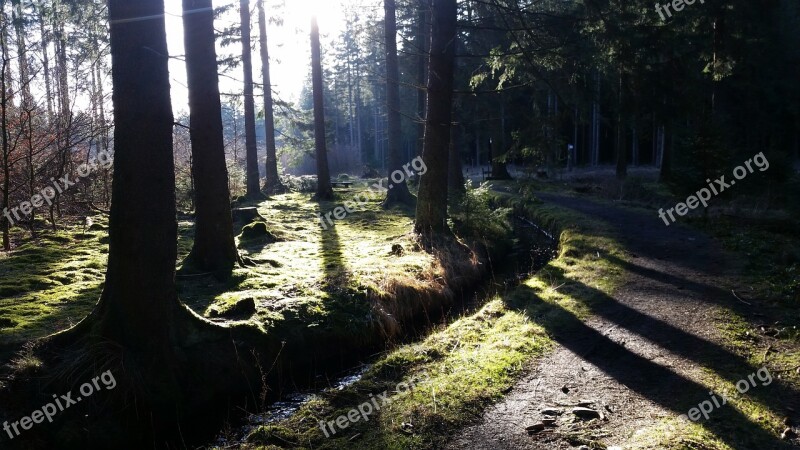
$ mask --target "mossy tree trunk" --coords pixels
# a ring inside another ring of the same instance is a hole
[[[323,76],[321,58],[321,52],[319,34],[319,29],[316,16],[313,16],[311,23],[310,41],[311,40],[313,101],[314,109],[315,139],[315,151],[318,181],[315,199],[320,200],[330,200],[334,198],[327,158],[327,148],[325,124]]]
[[[235,246],[224,144],[218,76],[216,68],[216,56],[212,0],[183,0],[183,17],[190,114],[190,132],[192,147],[192,172],[194,183],[196,217],[194,243],[187,261],[196,269],[214,272],[221,276],[230,274],[239,257]]]
[[[397,178],[393,177],[394,172],[398,172],[406,176],[403,170],[402,137],[400,107],[400,94],[399,79],[400,75],[396,42],[397,38],[396,9],[395,0],[384,0],[385,18],[384,22],[386,57],[386,65],[387,75],[386,84],[388,131],[388,149],[389,163],[387,175],[390,187],[387,192],[387,196],[383,204],[384,207],[389,207],[395,204],[413,204],[414,199],[409,191],[404,178],[400,182],[396,182]]]
[[[449,150],[453,92],[457,10],[456,0],[433,0],[433,17],[429,64],[427,111],[422,158],[428,170],[421,178],[416,212],[415,231],[424,238],[431,239],[437,234],[449,234],[450,230],[447,224],[447,195]]]

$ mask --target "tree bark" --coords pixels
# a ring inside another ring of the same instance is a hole
[[[318,180],[315,200],[330,200],[334,198],[330,177],[327,155],[324,104],[324,98],[323,77],[321,59],[321,52],[319,36],[319,29],[316,16],[311,20],[311,31],[310,35],[311,41],[313,98],[314,110],[316,164]]]
[[[452,199],[459,199],[465,192],[465,179],[463,175],[463,171],[461,157],[459,149],[459,144],[461,132],[461,125],[455,122],[451,127],[449,151],[448,192]]]
[[[5,251],[11,251],[10,234],[10,223],[8,218],[5,214],[10,206],[11,157],[8,127],[9,88],[10,82],[7,69],[9,65],[9,60],[8,43],[6,39],[7,34],[5,28],[8,26],[4,16],[5,12],[0,9],[0,24],[3,28],[0,32],[0,54],[2,67],[0,67],[0,140],[2,152],[2,169],[3,177],[2,202],[0,202],[0,211],[3,215],[0,219],[0,223],[2,223],[2,244]]]
[[[430,0],[419,0],[420,6],[418,17],[417,32],[418,47],[417,66],[417,81],[418,85],[417,102],[417,112],[419,122],[417,128],[417,156],[421,156],[423,148],[424,138],[427,95],[426,87],[427,85],[427,61],[430,51],[430,29],[429,25],[430,9]]]
[[[508,180],[512,179],[507,167],[506,156],[507,151],[506,144],[506,125],[505,127],[506,115],[505,100],[502,94],[500,96],[500,127],[495,129],[495,139],[492,139],[491,148],[491,173],[492,179],[501,180]]]
[[[400,75],[397,51],[396,36],[397,32],[395,0],[384,0],[385,18],[384,23],[386,55],[386,84],[388,132],[388,154],[389,164],[387,174],[389,180],[389,187],[383,207],[388,208],[395,204],[413,204],[414,199],[407,187],[403,170],[402,137],[400,107],[400,94],[399,79]],[[402,175],[400,183],[393,176],[397,171]]]
[[[41,39],[42,64],[45,87],[45,91],[47,106],[48,122],[52,123],[54,111],[53,110],[51,72],[49,58],[49,47],[50,39],[46,27],[46,21],[44,1],[40,0],[37,6],[39,10],[39,14],[38,18],[39,22],[39,28]]]
[[[183,0],[183,12],[185,55],[189,96],[190,120],[190,132],[192,147],[192,172],[194,183],[196,222],[193,247],[187,259],[190,264],[200,271],[211,271],[222,277],[229,275],[239,258],[234,239],[227,168],[225,159],[221,103],[216,63],[215,36],[214,32],[212,0]]]
[[[132,348],[155,353],[170,341],[169,332],[178,303],[175,282],[175,263],[177,255],[177,234],[174,167],[172,140],[173,119],[170,96],[170,79],[166,57],[168,53],[163,15],[163,0],[142,0],[135,2],[123,0],[109,0],[109,16],[111,21],[112,75],[114,92],[115,144],[114,179],[110,217],[109,259],[105,286],[99,306],[103,318],[102,335]],[[152,18],[146,21],[129,20],[141,17]]]
[[[670,135],[670,142],[668,145],[666,142],[667,129],[665,126],[662,132],[662,149],[661,164],[659,176],[659,182],[664,183],[672,181],[672,173],[671,169],[672,161],[672,154],[674,147],[674,135]]]
[[[627,147],[625,142],[627,126],[626,113],[624,103],[625,99],[623,90],[625,86],[623,73],[620,70],[619,77],[618,107],[616,137],[616,176],[618,180],[625,180],[627,176]]]
[[[249,0],[240,0],[241,33],[244,91],[245,136],[246,156],[246,196],[251,199],[261,198],[260,183],[260,175],[258,165],[258,155],[255,126],[255,110],[251,45],[251,17],[249,7]]]
[[[287,192],[280,179],[277,164],[277,155],[275,133],[274,104],[272,93],[270,67],[270,61],[268,45],[267,26],[266,15],[264,5],[264,0],[258,0],[258,9],[260,53],[262,64],[262,72],[264,96],[264,105],[266,149],[265,185],[264,189],[267,194],[275,194]]]
[[[433,18],[427,90],[428,96],[423,151],[423,159],[428,171],[421,177],[416,214],[415,231],[430,241],[436,234],[451,234],[447,222],[447,202],[448,154],[452,111],[457,11],[456,0],[433,0]]]

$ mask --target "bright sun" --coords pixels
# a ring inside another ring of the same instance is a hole
[[[283,100],[291,101],[297,99],[302,88],[310,66],[309,34],[311,15],[317,15],[323,39],[323,45],[339,35],[344,26],[346,5],[350,5],[354,0],[264,0],[269,14],[274,14],[272,7],[279,1],[285,1],[281,16],[283,23],[280,27],[271,23],[268,29],[272,77],[274,88]],[[181,14],[181,0],[165,0],[168,41],[171,56],[183,56],[183,34]],[[172,79],[173,107],[176,113],[187,110],[186,74],[184,65],[180,58],[173,58],[170,62],[170,71]],[[222,29],[237,25],[239,20],[238,0],[213,0],[214,7],[233,5],[232,9],[217,20],[216,27]],[[221,91],[232,93],[241,92],[241,73],[231,73],[229,77],[220,77]],[[258,51],[253,53],[255,78],[260,78],[260,64]],[[218,52],[229,54],[237,51],[236,47],[228,47]],[[257,16],[253,14],[253,37],[257,32]],[[250,0],[251,7],[255,14],[255,0]]]

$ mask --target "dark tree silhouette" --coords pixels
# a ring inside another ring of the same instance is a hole
[[[258,11],[259,31],[260,53],[262,64],[262,70],[264,97],[264,111],[266,142],[266,170],[265,175],[266,179],[264,189],[267,194],[274,194],[286,192],[287,190],[280,181],[277,165],[277,155],[275,135],[274,102],[273,103],[270,67],[270,61],[268,45],[267,27],[267,23],[264,5],[264,0],[257,0]]]
[[[311,22],[311,33],[312,77],[315,133],[315,149],[318,181],[315,199],[320,200],[329,200],[334,198],[330,177],[327,156],[324,104],[324,96],[323,79],[318,21],[315,15]]]
[[[452,111],[457,10],[456,0],[433,0],[433,17],[429,64],[427,110],[422,159],[429,170],[421,177],[416,214],[415,231],[425,238],[432,238],[434,234],[451,233],[447,224],[447,205],[448,159]]]
[[[240,0],[241,38],[244,87],[244,99],[246,162],[246,196],[251,199],[263,197],[260,191],[260,176],[258,166],[258,154],[256,138],[255,111],[251,41],[251,16],[249,6],[249,0]]]
[[[123,0],[109,0],[109,13],[111,22],[112,78],[114,91],[115,145],[114,178],[110,216],[110,235],[108,265],[105,287],[98,307],[102,335],[131,348],[163,356],[169,353],[170,331],[179,307],[175,284],[175,263],[177,255],[177,233],[174,166],[172,142],[173,118],[169,88],[170,78],[166,57],[168,53],[163,15],[163,0],[145,0],[134,2]],[[152,18],[161,15],[161,19],[135,20],[143,17]]]
[[[396,171],[403,173],[403,162],[401,121],[400,108],[400,93],[399,80],[400,74],[398,61],[396,37],[397,32],[395,0],[384,0],[385,17],[384,24],[385,32],[386,66],[387,73],[386,86],[388,129],[388,150],[389,162],[387,178],[392,179],[392,174]],[[407,187],[405,180],[398,183],[392,180],[383,206],[388,207],[394,204],[413,204],[414,199]]]
[[[223,130],[216,58],[212,0],[183,0],[183,17],[190,115],[190,132],[192,147],[192,174],[194,179],[196,216],[194,245],[186,262],[198,270],[214,272],[222,276],[230,273],[239,257],[235,244],[231,212],[230,195],[224,149]]]
[[[109,251],[105,284],[100,300],[91,315],[72,328],[44,339],[42,353],[57,360],[49,365],[53,380],[71,386],[74,381],[65,378],[110,367],[121,385],[107,399],[109,416],[104,419],[120,427],[92,435],[93,448],[109,448],[120,443],[119,433],[124,433],[127,445],[138,449],[159,439],[171,441],[202,429],[204,421],[215,421],[218,402],[225,402],[246,390],[248,376],[255,379],[254,369],[239,356],[243,350],[234,348],[234,340],[241,342],[246,338],[235,329],[219,327],[196,315],[179,301],[176,286],[177,229],[173,143],[173,116],[171,103],[163,0],[109,0],[114,116],[114,178],[109,224]]]
[[[451,128],[449,151],[448,193],[452,200],[459,200],[465,192],[465,181],[459,148],[459,144],[461,133],[461,125],[455,122]]]

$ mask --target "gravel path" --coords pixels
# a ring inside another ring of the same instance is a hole
[[[503,400],[487,409],[481,419],[455,436],[447,449],[568,449],[595,442],[624,448],[626,440],[637,430],[653,424],[658,419],[680,415],[710,397],[708,390],[698,382],[702,367],[710,368],[725,378],[734,382],[755,371],[744,359],[723,347],[715,325],[721,307],[734,308],[747,307],[734,298],[729,289],[718,288],[735,284],[736,261],[724,253],[708,236],[681,226],[665,226],[655,212],[648,214],[560,195],[542,194],[540,198],[609,223],[615,229],[614,236],[629,252],[628,262],[618,261],[626,270],[624,285],[611,297],[605,296],[589,320],[581,322],[576,319],[569,333],[549,330],[559,345],[552,354],[533,363],[527,374]],[[540,422],[545,407],[565,409],[556,426],[530,436],[524,427]],[[582,421],[573,419],[572,408],[585,401],[603,414],[605,420]],[[792,389],[775,383],[768,388],[785,389],[786,398],[800,398]],[[747,420],[734,410],[728,408],[734,420]],[[712,417],[710,428],[726,425]],[[760,428],[753,426],[752,434],[766,433]]]

